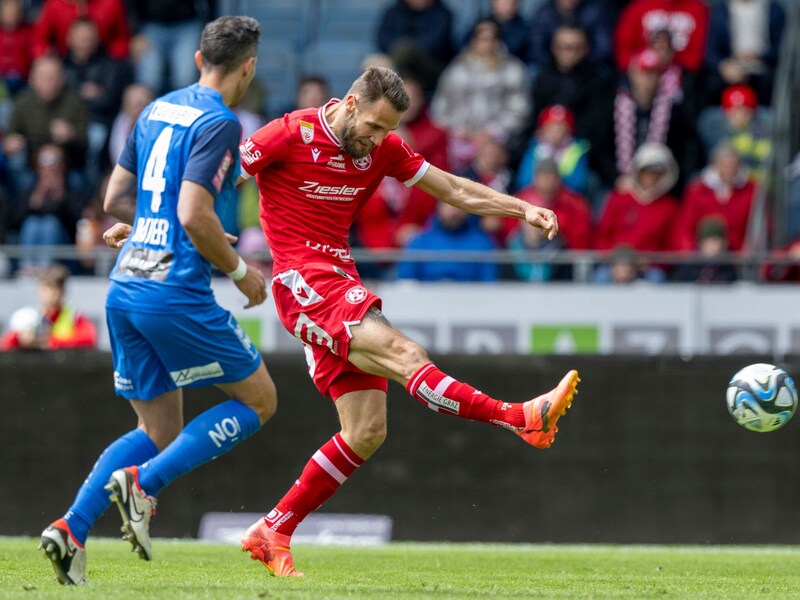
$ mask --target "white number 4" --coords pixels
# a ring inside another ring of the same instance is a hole
[[[148,191],[152,193],[151,205],[151,212],[158,212],[161,205],[161,197],[166,187],[166,180],[163,175],[165,170],[173,131],[172,126],[164,129],[156,140],[152,148],[146,164],[141,186],[143,190]]]

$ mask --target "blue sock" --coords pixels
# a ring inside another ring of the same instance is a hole
[[[134,429],[114,441],[100,456],[78,492],[73,504],[64,516],[70,527],[71,534],[83,545],[94,523],[103,513],[110,503],[109,494],[104,488],[113,472],[118,469],[139,464],[150,459],[158,454],[158,449],[149,436],[142,429]]]
[[[256,432],[261,426],[257,413],[244,404],[236,400],[229,400],[206,411],[187,424],[175,440],[159,454],[139,467],[139,485],[149,495],[156,495],[166,486],[180,476],[209,461],[228,452],[236,445]]]

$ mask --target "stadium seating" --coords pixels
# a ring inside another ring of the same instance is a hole
[[[444,0],[444,4],[446,4],[451,11],[453,16],[453,27],[452,38],[456,49],[460,48],[469,32],[469,30],[480,15],[488,12],[488,4],[484,11],[481,0]]]
[[[266,109],[268,116],[273,117],[293,104],[299,71],[299,57],[298,52],[294,44],[285,42],[264,40],[259,44],[256,68],[257,77],[265,86],[267,90],[267,104]]]
[[[312,23],[314,23],[317,4],[316,0],[238,0],[238,2],[229,2],[231,10],[235,9],[237,14],[242,14],[252,16],[260,22],[262,30],[262,40],[266,42],[279,41],[292,43],[300,47],[309,41]]]
[[[374,45],[377,31],[381,17],[385,10],[393,4],[393,0],[319,0],[319,17],[314,38],[316,40],[337,41],[369,41]]]
[[[361,72],[361,60],[375,50],[372,43],[368,41],[319,40],[305,49],[301,59],[301,68],[304,73],[313,73],[321,75],[327,79],[334,95],[339,97],[346,92],[352,82]]]

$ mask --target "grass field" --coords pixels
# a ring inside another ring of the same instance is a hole
[[[92,599],[151,598],[245,598],[296,599],[359,598],[376,599],[399,598],[608,598],[800,598],[800,547],[693,547],[436,544],[396,543],[380,548],[327,548],[299,546],[294,550],[297,567],[307,573],[305,579],[282,579],[267,577],[266,570],[233,546],[184,541],[154,540],[155,559],[148,564],[129,553],[129,544],[114,540],[89,541],[88,587],[61,587],[55,582],[50,564],[35,549],[37,540],[29,538],[0,538],[0,598],[88,598]]]

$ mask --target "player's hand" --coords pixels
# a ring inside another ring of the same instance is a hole
[[[543,235],[547,236],[548,240],[552,240],[557,236],[559,229],[557,219],[555,214],[552,210],[531,205],[526,209],[525,216],[525,220],[531,225],[539,229]]]
[[[224,232],[225,237],[227,241],[231,244],[234,244],[238,239],[238,237],[233,235],[226,232]]]
[[[124,223],[117,223],[103,233],[103,238],[108,246],[115,249],[119,249],[125,242],[128,238],[132,229],[131,225]]]
[[[264,275],[256,268],[249,265],[245,275],[242,279],[234,282],[239,289],[248,299],[248,304],[245,305],[245,309],[257,306],[263,303],[267,297],[266,285]]]

